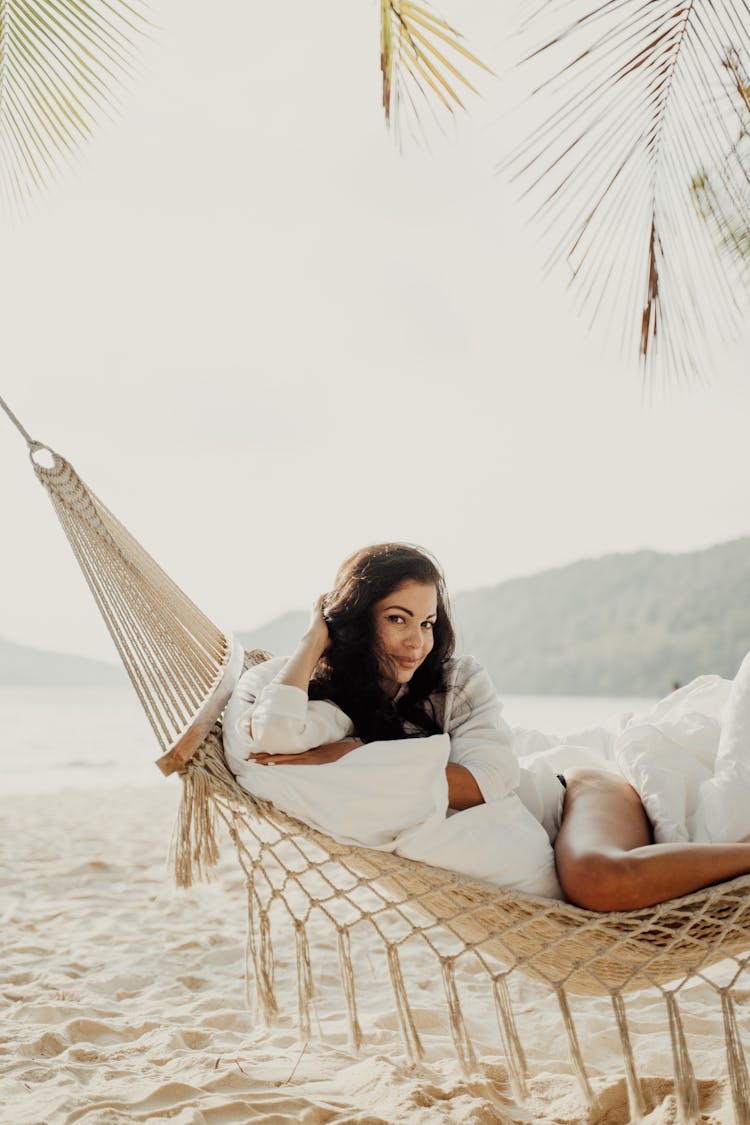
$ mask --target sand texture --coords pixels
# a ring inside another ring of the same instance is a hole
[[[537,984],[521,980],[513,990],[518,1022],[531,1073],[528,1102],[519,1106],[511,1094],[494,1008],[485,977],[460,968],[457,982],[480,1070],[464,1079],[453,1052],[440,976],[427,954],[405,957],[409,997],[427,1053],[425,1065],[411,1068],[404,1061],[385,958],[374,941],[352,939],[359,1009],[366,1044],[357,1058],[349,1049],[346,1011],[335,953],[328,938],[310,944],[318,1010],[314,1038],[305,1046],[297,1031],[295,947],[290,935],[275,936],[276,980],[283,1013],[271,1029],[264,1028],[246,1005],[243,978],[246,903],[243,882],[228,848],[214,883],[176,892],[164,862],[180,783],[173,779],[151,789],[77,792],[3,799],[0,892],[3,943],[0,970],[0,1120],[8,1125],[116,1125],[164,1122],[173,1125],[242,1125],[246,1123],[432,1123],[550,1122],[624,1123],[629,1115],[621,1055],[608,1001],[571,1001],[596,1101],[588,1107],[572,1074],[559,1011]],[[713,996],[695,984],[680,998],[688,1042],[698,1081],[702,1122],[733,1122],[720,1019]],[[642,996],[630,1010],[630,1025],[651,1124],[677,1121],[664,1004],[658,997]],[[750,1033],[749,993],[737,988],[739,1020],[745,1039]]]

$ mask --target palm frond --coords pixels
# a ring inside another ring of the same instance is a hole
[[[0,204],[9,209],[24,208],[33,194],[51,178],[70,152],[90,135],[98,114],[112,114],[115,89],[132,76],[138,38],[147,31],[148,25],[141,0],[129,3],[124,0],[0,0]]]
[[[418,99],[422,99],[431,109],[438,108],[452,114],[456,106],[464,109],[460,91],[462,87],[476,93],[475,88],[463,72],[461,65],[464,61],[491,74],[491,70],[462,45],[460,33],[427,7],[427,0],[417,4],[410,0],[381,0],[381,61],[383,105],[387,124],[398,121],[400,111],[409,110],[414,126],[419,124]]]
[[[750,227],[747,210],[743,205],[750,193],[750,185],[746,185],[744,192],[738,201],[726,188],[726,176],[721,174],[727,167],[734,167],[734,175],[729,177],[730,184],[742,167],[750,166],[750,79],[736,51],[730,51],[723,62],[733,81],[741,124],[737,132],[736,139],[726,152],[721,169],[702,168],[693,178],[692,188],[699,213],[711,230],[718,252],[738,265],[750,285]]]
[[[579,306],[620,325],[626,347],[638,350],[645,372],[671,374],[704,373],[713,342],[736,332],[748,294],[742,255],[723,252],[734,242],[732,232],[750,228],[750,148],[736,142],[745,127],[737,76],[725,61],[744,58],[750,48],[750,0],[565,0],[555,10],[568,15],[568,23],[527,58],[526,66],[547,67],[531,99],[542,117],[505,164],[528,197],[550,247],[548,267],[563,259],[568,265]],[[700,215],[695,184],[710,180],[716,188],[713,231]]]

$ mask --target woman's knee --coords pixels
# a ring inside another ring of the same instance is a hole
[[[637,904],[638,892],[638,860],[626,851],[613,849],[568,853],[563,860],[557,857],[558,877],[567,899],[575,905],[589,910],[601,912],[632,909]]]

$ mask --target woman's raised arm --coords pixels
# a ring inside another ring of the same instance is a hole
[[[335,704],[324,700],[309,702],[308,693],[311,676],[330,639],[327,624],[323,615],[324,594],[314,603],[309,624],[292,655],[284,661],[267,662],[253,666],[243,675],[227,707],[224,718],[224,743],[228,761],[236,776],[250,759],[257,761],[256,755],[297,755],[315,747],[348,738],[354,733],[351,721]]]
[[[298,688],[307,693],[315,667],[325,651],[330,641],[330,634],[323,612],[323,608],[327,595],[322,593],[316,600],[313,606],[308,627],[298,643],[294,651],[274,679],[274,683]]]

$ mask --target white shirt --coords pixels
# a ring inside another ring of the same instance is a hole
[[[322,744],[350,737],[356,733],[351,720],[335,703],[323,700],[309,700],[307,694],[299,688],[272,682],[288,659],[281,656],[253,666],[244,673],[226,709],[224,720],[224,744],[227,761],[241,785],[252,791],[257,765],[246,761],[251,753],[287,754],[300,753]],[[446,692],[432,696],[436,716],[445,734],[436,737],[449,740],[448,761],[464,766],[471,772],[486,802],[497,800],[516,790],[520,782],[520,767],[513,749],[513,733],[502,716],[502,705],[487,671],[470,655],[450,659],[446,666]],[[391,746],[408,740],[398,740],[387,740]]]

